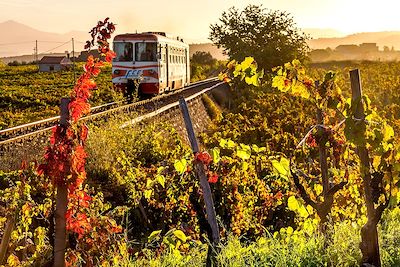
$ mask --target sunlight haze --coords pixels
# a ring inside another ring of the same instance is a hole
[[[86,31],[91,28],[97,20],[109,16],[117,25],[117,33],[141,31],[166,31],[194,41],[207,41],[209,30],[209,25],[217,22],[223,11],[232,6],[242,8],[249,4],[262,4],[267,9],[287,11],[292,14],[297,25],[301,28],[329,28],[345,34],[349,34],[357,32],[364,32],[400,30],[398,18],[398,2],[393,0],[371,1],[350,1],[340,0],[336,1],[304,0],[239,1],[235,0],[215,1],[209,0],[197,1],[173,0],[167,1],[153,0],[141,1],[121,0],[111,1],[107,0],[87,1],[80,1],[74,0],[68,1],[32,0],[0,0],[0,23],[9,20],[13,20],[25,24],[42,31],[61,33],[65,33],[73,30]]]

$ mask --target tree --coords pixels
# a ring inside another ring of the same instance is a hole
[[[193,55],[191,61],[193,63],[202,64],[206,64],[211,65],[215,64],[217,60],[211,56],[210,52],[198,51],[196,51]]]
[[[219,23],[211,25],[210,40],[220,48],[222,47],[224,51],[230,58],[241,62],[247,56],[252,56],[257,62],[259,67],[264,69],[268,74],[274,66],[278,66],[291,61],[296,58],[302,61],[307,58],[307,53],[309,49],[306,41],[309,37],[297,29],[292,17],[288,13],[279,11],[268,11],[261,6],[252,5],[248,5],[242,12],[232,6],[227,12],[223,12]]]
[[[391,49],[387,46],[384,46],[383,49],[384,52],[389,52],[390,50]]]
[[[309,55],[312,61],[315,62],[327,61],[332,54],[332,51],[327,49],[315,49],[310,52]]]

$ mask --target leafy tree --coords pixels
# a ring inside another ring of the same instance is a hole
[[[390,52],[390,48],[388,46],[384,46],[383,49],[384,52]]]
[[[222,47],[224,51],[230,58],[241,62],[247,56],[252,56],[257,62],[259,67],[264,69],[268,74],[274,66],[282,65],[294,59],[304,60],[309,49],[306,43],[308,36],[298,30],[290,14],[279,11],[268,11],[261,6],[252,5],[248,5],[242,12],[232,6],[227,12],[223,12],[219,23],[210,25],[211,31],[210,38],[219,48]]]
[[[215,64],[217,60],[211,56],[210,52],[198,51],[196,51],[193,55],[191,61],[193,63],[202,64],[206,64],[211,65]]]
[[[191,70],[191,81],[193,82],[205,79],[211,77],[215,76],[221,71],[225,68],[226,62],[222,61],[218,61],[217,59],[213,58],[210,52],[198,51],[192,55],[190,64]]]

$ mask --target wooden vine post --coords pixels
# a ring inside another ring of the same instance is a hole
[[[205,204],[206,208],[207,220],[212,232],[213,245],[217,245],[220,241],[220,237],[219,230],[217,222],[215,209],[210,186],[208,182],[207,176],[202,162],[198,160],[195,160],[194,167],[196,175],[200,181],[200,185],[202,190]],[[188,108],[185,99],[181,98],[179,102],[180,107],[184,120],[190,143],[192,148],[192,152],[195,154],[199,152],[199,148],[197,140],[194,131]]]
[[[0,265],[4,264],[6,259],[6,256],[8,248],[9,242],[10,242],[11,234],[15,226],[17,212],[16,210],[14,215],[9,215],[7,218],[7,222],[4,231],[0,246]]]
[[[56,208],[55,213],[55,224],[54,247],[53,253],[54,257],[54,267],[61,267],[65,266],[66,235],[66,219],[65,217],[67,209],[68,199],[67,200],[68,192],[66,182],[64,181],[57,184]],[[60,108],[60,126],[66,129],[68,125],[69,112],[68,106],[70,102],[70,98],[62,98]]]
[[[361,228],[361,242],[360,247],[362,254],[362,263],[372,265],[376,267],[380,267],[381,265],[378,238],[377,227],[381,214],[380,210],[376,209],[375,208],[373,200],[373,189],[371,185],[370,158],[365,142],[361,142],[362,144],[357,144],[357,153],[361,163],[360,169],[363,182],[365,200],[367,211],[367,223]],[[359,69],[350,70],[350,75],[352,94],[352,100],[351,104],[354,118],[356,121],[356,127],[362,128],[363,130],[357,132],[355,138],[365,141],[365,127],[361,127],[365,122],[364,108],[362,98],[362,89]]]
[[[328,218],[327,217],[331,209],[333,202],[333,193],[331,197],[329,193],[330,187],[330,183],[328,174],[328,170],[327,155],[326,148],[327,138],[324,127],[324,121],[323,112],[321,108],[317,106],[317,115],[316,113],[318,128],[318,134],[320,141],[318,146],[319,150],[319,156],[321,172],[321,179],[322,181],[324,202],[319,211],[318,209],[318,214],[321,220],[321,225],[323,229],[321,230],[325,230],[325,224]],[[320,86],[318,81],[314,83],[317,88]]]

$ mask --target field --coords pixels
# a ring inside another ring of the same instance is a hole
[[[128,118],[126,114],[115,114],[102,121],[87,121],[81,119],[90,113],[90,106],[121,99],[121,95],[114,92],[110,83],[111,62],[119,54],[124,55],[117,61],[132,58],[132,52],[149,52],[161,61],[165,50],[168,60],[179,61],[182,50],[151,41],[149,51],[145,41],[127,45],[121,50],[115,44],[116,52],[111,50],[110,39],[117,26],[108,18],[99,21],[90,31],[91,39],[84,45],[88,51],[96,46],[102,57],[89,57],[84,65],[77,65],[79,81],[74,87],[73,72],[41,73],[32,65],[14,67],[0,66],[0,129],[57,115],[60,97],[70,96],[70,103],[63,112],[59,124],[54,127],[40,157],[31,162],[19,159],[43,145],[42,140],[33,139],[6,147],[0,152],[3,158],[21,161],[20,168],[14,171],[0,171],[0,266],[110,267],[115,266],[314,266],[348,266],[379,267],[400,266],[400,88],[400,62],[333,62],[314,64],[309,63],[309,36],[300,31],[290,13],[267,9],[260,5],[250,4],[241,10],[233,7],[222,13],[221,18],[210,26],[209,39],[229,57],[229,62],[216,61],[210,53],[198,51],[191,58],[192,82],[216,75],[227,84],[201,95],[190,108],[194,123],[207,121],[207,129],[197,133],[198,149],[189,126],[190,143],[182,133],[190,120],[176,121],[182,117],[171,111],[138,123],[121,126]],[[379,48],[375,45],[368,43],[367,47]]]
[[[64,97],[69,97],[69,93],[74,83],[73,71],[52,72],[52,73],[39,72],[37,65],[26,65],[24,66],[0,66],[0,129],[4,129],[26,123],[59,115],[60,98]],[[94,91],[93,97],[91,101],[93,105],[98,105],[110,102],[121,97],[112,90],[111,75],[111,65],[104,66],[103,71],[97,79],[98,90]],[[76,65],[76,78],[82,73],[82,62]]]
[[[293,177],[294,169],[302,170],[308,177],[300,180],[313,201],[324,202],[320,177],[318,132],[314,131],[302,146],[296,147],[317,122],[315,106],[310,99],[273,88],[271,76],[266,76],[261,86],[251,86],[234,78],[229,102],[215,94],[204,101],[214,119],[208,130],[200,135],[202,151],[208,151],[209,157],[203,155],[212,192],[222,240],[214,259],[221,266],[358,266],[362,256],[359,246],[361,239],[361,229],[368,219],[366,210],[359,161],[355,148],[358,144],[352,143],[341,125],[327,144],[328,164],[332,184],[346,179],[347,184],[335,194],[326,226],[321,232],[321,218],[315,209],[302,198]],[[118,117],[102,125],[89,125],[90,134],[87,141],[87,185],[84,191],[92,196],[90,207],[86,209],[88,222],[96,222],[98,231],[84,232],[85,240],[76,247],[67,251],[67,260],[76,266],[89,259],[103,266],[204,266],[208,256],[207,251],[210,237],[204,211],[199,182],[194,172],[193,157],[189,147],[169,124],[157,122],[121,129],[118,123],[124,118]],[[16,251],[8,255],[10,261],[41,266],[50,257],[52,248],[50,240],[52,215],[50,209],[55,197],[51,192],[51,183],[42,176],[39,181],[34,171],[27,167],[24,171],[0,174],[0,204],[13,199],[10,203],[30,203],[21,207],[23,219],[18,225],[9,245]],[[309,76],[322,81],[327,70],[336,71],[336,85],[345,97],[351,97],[349,69],[360,68],[364,94],[369,96],[371,113],[376,112],[368,127],[374,127],[379,117],[394,129],[393,136],[389,127],[381,134],[373,130],[375,141],[381,137],[389,148],[382,158],[386,160],[391,157],[387,151],[397,151],[400,129],[400,63],[364,62],[348,62],[308,66],[305,71]],[[58,99],[66,94],[71,86],[71,72],[39,75],[31,65],[17,69],[3,69],[2,83],[7,84],[7,93],[2,93],[2,103],[14,103],[2,125],[10,126],[24,122],[16,110],[32,110],[36,117],[56,115]],[[400,266],[400,222],[399,163],[394,163],[390,185],[383,186],[382,190],[388,190],[390,203],[381,218],[378,228],[382,266]],[[115,97],[106,81],[110,72],[107,66],[99,80],[98,90],[94,99],[95,104],[106,102]],[[28,193],[17,198],[7,186],[21,179],[30,182]],[[377,147],[371,150],[373,168],[382,168]],[[326,111],[323,123],[330,126],[338,123],[332,112]],[[0,230],[5,224],[5,211],[0,209]],[[338,139],[341,145],[339,155],[332,144],[339,144]],[[38,114],[43,107],[48,107],[48,113]],[[385,202],[382,192],[379,204]],[[80,240],[76,235],[68,241]],[[393,154],[397,161],[400,154]]]
[[[11,66],[0,66],[0,130],[27,123],[59,115],[60,98],[64,97],[68,97],[74,83],[74,75],[72,70],[68,71],[54,72],[50,73],[46,72],[39,72],[37,65]],[[113,90],[111,80],[111,64],[106,64],[99,76],[96,78],[97,86],[97,90],[93,91],[93,95],[90,101],[92,106],[95,106],[119,100],[123,97],[121,93],[118,93]],[[195,62],[192,65],[192,82],[208,78],[212,76],[216,76],[224,64],[219,61],[211,62],[213,63],[200,65]],[[82,73],[83,63],[78,63],[76,67],[76,78]]]
[[[354,62],[349,61],[345,62],[339,62],[315,64],[312,66],[311,71],[313,75],[320,75],[324,71],[332,70],[338,73],[338,86],[343,89],[344,93],[348,96],[350,96],[350,86],[349,71],[356,68],[360,69],[363,89],[364,93],[370,97],[371,101],[381,114],[391,121],[396,130],[395,131],[398,135],[400,131],[400,78],[400,66],[399,62],[375,62],[371,61],[359,62]]]

